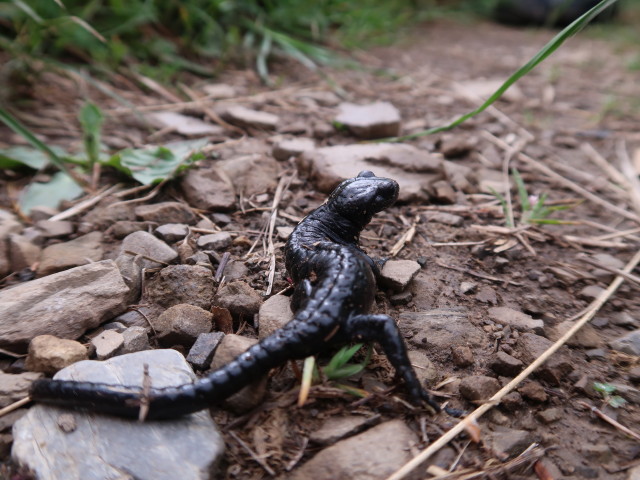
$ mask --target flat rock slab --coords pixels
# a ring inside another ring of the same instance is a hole
[[[88,329],[93,328],[124,311],[129,290],[123,279],[115,262],[111,260],[107,260],[78,267],[41,278],[0,292],[0,309],[3,313],[0,317],[0,346],[25,349],[31,339],[39,335],[53,335],[60,338],[76,339]]]
[[[346,102],[339,105],[339,113],[336,118],[336,122],[342,124],[357,137],[367,139],[371,139],[397,136],[400,131],[400,113],[394,105],[388,102],[380,101],[365,105],[359,105]]]
[[[543,334],[544,322],[539,319],[533,319],[530,315],[508,307],[493,307],[488,310],[488,314],[491,319],[497,323],[507,326],[507,325],[519,331],[532,331],[537,334]]]
[[[379,144],[361,144],[325,147],[305,152],[299,156],[296,163],[301,172],[308,176],[319,190],[328,193],[343,180],[352,177],[362,170],[372,170],[377,176],[393,178],[400,184],[400,201],[405,202],[429,200],[428,190],[431,184],[444,178],[443,160],[436,156],[418,149],[410,145],[382,143]]]
[[[203,411],[174,420],[139,422],[96,414],[78,412],[37,404],[13,426],[14,441],[12,455],[14,460],[34,471],[38,480],[54,480],[63,478],[69,480],[137,479],[141,480],[206,479],[214,478],[215,468],[224,448],[224,442],[208,412]],[[181,385],[195,380],[195,376],[183,357],[174,350],[154,350],[119,356],[104,362],[88,361],[79,362],[59,372],[54,378],[92,381],[141,387],[143,365],[148,364],[153,387],[158,388]],[[61,427],[63,420],[66,428]]]
[[[308,479],[321,480],[374,480],[386,478],[413,457],[409,448],[417,443],[417,436],[400,420],[392,420],[379,425],[353,437],[339,442],[323,450],[310,460],[295,471],[289,478],[293,480],[304,480]]]
[[[440,350],[449,349],[453,346],[460,345],[479,346],[486,340],[485,333],[471,323],[467,316],[467,310],[462,307],[437,309],[425,312],[405,312],[400,315],[398,324],[401,331],[410,344],[423,348],[436,348]]]
[[[102,236],[101,232],[95,231],[67,242],[51,245],[45,248],[42,252],[39,266],[37,272],[38,276],[44,276],[74,267],[101,260],[103,255],[103,249],[101,244]]]

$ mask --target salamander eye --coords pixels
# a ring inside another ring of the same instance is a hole
[[[375,175],[373,172],[366,170],[365,171],[361,171],[357,176],[357,178],[366,178],[375,177]]]

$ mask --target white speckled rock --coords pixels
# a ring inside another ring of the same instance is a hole
[[[14,460],[31,469],[39,480],[98,480],[113,479],[172,480],[178,478],[182,480],[211,479],[215,474],[216,466],[224,448],[224,443],[208,412],[203,411],[173,420],[140,422],[95,414],[83,413],[37,404],[13,426],[14,441],[12,455]],[[174,386],[194,381],[195,376],[181,354],[172,350],[154,350],[119,356],[104,362],[82,361],[60,371],[55,378],[94,381],[114,384],[141,385],[143,365],[148,364],[153,387]]]

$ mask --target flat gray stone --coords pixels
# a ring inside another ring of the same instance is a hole
[[[139,422],[91,413],[84,413],[43,405],[34,405],[29,412],[14,424],[13,432],[14,440],[12,456],[15,461],[30,468],[39,480],[101,480],[110,479],[171,480],[179,478],[183,480],[207,480],[215,477],[217,464],[223,452],[224,442],[208,412],[202,411],[173,420]],[[147,364],[153,387],[158,388],[180,385],[195,381],[195,376],[183,357],[174,350],[154,350],[119,356],[104,362],[88,361],[79,362],[59,372],[54,378],[98,382],[139,387],[142,383],[143,364]],[[59,425],[63,418],[69,427],[66,433]]]
[[[640,355],[640,328],[627,334],[613,341],[609,342],[610,347],[615,350],[634,355]]]
[[[186,304],[178,304],[169,308],[156,319],[151,322],[156,333],[158,342],[163,345],[169,347],[176,345],[182,345],[188,348],[192,346],[200,334],[210,332],[212,328],[213,315],[212,313],[197,306]]]
[[[158,203],[138,206],[134,209],[136,216],[145,221],[154,222],[160,224],[171,223],[188,224],[195,223],[197,217],[188,206],[178,202],[162,202]]]
[[[305,480],[309,479],[326,480],[349,480],[353,479],[364,480],[381,480],[386,478],[412,458],[410,448],[416,444],[418,440],[416,435],[406,426],[402,420],[393,420],[381,424],[355,436],[339,442],[330,447],[324,449],[303,465],[295,470],[288,478],[292,480]]]
[[[195,207],[207,210],[216,211],[230,211],[235,208],[236,202],[235,188],[230,178],[223,172],[216,168],[195,168],[189,170],[181,180],[181,189],[189,204]]]
[[[0,291],[0,337],[0,346],[25,350],[31,339],[39,335],[49,334],[61,338],[77,339],[88,329],[94,328],[124,311],[129,290],[113,260],[106,260],[71,269]]]
[[[253,320],[253,315],[257,314],[262,303],[262,296],[244,281],[234,281],[223,285],[216,293],[214,300],[214,304],[228,309],[236,318],[242,317],[246,320]]]
[[[260,307],[258,315],[258,325],[259,339],[261,340],[271,335],[277,330],[281,328],[295,317],[290,307],[290,298],[284,295],[273,295],[264,302]]]
[[[323,192],[330,192],[343,180],[352,177],[361,170],[372,170],[376,175],[395,179],[400,185],[399,200],[403,202],[425,201],[429,200],[429,188],[435,181],[444,179],[443,160],[437,156],[409,145],[399,144],[379,143],[377,144],[359,144],[324,147],[302,153],[296,160],[300,172],[310,178],[316,187]]]
[[[389,260],[384,265],[381,271],[380,281],[383,286],[391,289],[397,292],[403,291],[407,287],[409,283],[417,274],[421,268],[420,264],[412,260]]]
[[[220,250],[226,248],[231,245],[233,239],[230,233],[224,231],[211,234],[203,235],[197,239],[197,246],[202,249],[207,250]]]
[[[94,346],[98,360],[104,360],[113,357],[121,350],[124,345],[124,338],[122,334],[114,330],[105,330],[91,340],[91,344]]]
[[[34,380],[44,377],[42,373],[34,372],[26,372],[18,374],[12,374],[0,372],[0,408],[4,407],[24,398],[28,395],[28,391],[31,384]]]
[[[233,124],[247,127],[251,127],[265,129],[275,129],[280,121],[279,117],[276,115],[247,108],[243,106],[238,105],[229,107],[223,115],[227,121]]]
[[[401,119],[400,114],[396,107],[388,102],[379,101],[364,105],[359,105],[347,102],[338,105],[339,111],[335,121],[343,125],[357,137],[367,139],[371,139],[398,136],[400,129],[400,123]]]
[[[143,259],[143,264],[144,268],[154,268],[163,265],[157,262],[171,263],[178,257],[178,253],[165,243],[148,232],[142,231],[138,231],[127,236],[122,242],[121,253],[130,252],[148,257]]]
[[[315,142],[312,138],[297,137],[295,138],[282,140],[276,143],[273,148],[272,154],[275,159],[281,161],[285,161],[292,157],[297,156],[304,152],[312,150],[315,148]]]
[[[122,353],[130,353],[147,350],[150,348],[149,340],[147,330],[146,328],[139,326],[132,326],[125,329],[122,333],[124,341],[122,349]]]
[[[321,445],[331,445],[342,439],[359,433],[365,429],[379,423],[380,419],[380,415],[375,415],[368,417],[360,415],[351,415],[347,416],[336,416],[328,417],[318,429],[310,433],[309,440],[314,443]]]
[[[233,184],[237,192],[242,192],[245,197],[249,197],[270,191],[274,191],[277,185],[279,174],[279,166],[277,161],[270,156],[257,153],[254,154],[235,156],[217,162],[216,165],[224,175],[233,180]]]
[[[92,262],[101,261],[103,254],[103,249],[101,243],[103,232],[95,231],[67,242],[51,245],[45,248],[42,252],[37,272],[38,276],[44,276],[64,270]]]
[[[189,351],[186,360],[195,368],[201,370],[207,369],[211,363],[216,349],[225,335],[223,332],[216,331],[214,332],[201,333],[197,338],[195,342]]]
[[[467,316],[467,311],[464,307],[446,308],[423,312],[405,312],[400,315],[398,323],[400,330],[409,343],[421,348],[444,350],[449,350],[452,346],[459,345],[479,346],[487,339],[485,333],[470,322]]]
[[[530,315],[508,307],[493,307],[488,310],[489,318],[499,324],[506,326],[510,326],[515,329],[521,331],[532,331],[537,334],[543,334],[544,322],[539,319],[533,319]]]
[[[168,223],[157,227],[154,234],[164,241],[170,244],[181,240],[185,238],[188,234],[189,230],[187,225],[182,223]]]

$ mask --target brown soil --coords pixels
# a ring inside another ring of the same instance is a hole
[[[397,257],[427,260],[420,282],[414,283],[412,303],[395,308],[383,292],[378,297],[378,308],[396,317],[403,312],[455,306],[467,307],[471,321],[486,332],[493,341],[474,350],[472,366],[455,367],[450,350],[428,351],[441,380],[461,379],[473,375],[495,375],[488,365],[500,349],[519,354],[518,333],[501,330],[487,317],[487,309],[498,304],[526,312],[550,327],[581,312],[589,303],[578,293],[587,285],[600,284],[581,255],[606,252],[625,262],[632,256],[637,237],[611,239],[621,244],[616,248],[591,247],[579,241],[608,233],[589,221],[622,231],[638,226],[589,200],[553,216],[576,223],[533,227],[520,235],[497,233],[485,227],[505,225],[502,211],[490,195],[460,195],[454,205],[399,205],[377,218],[364,236],[363,247],[374,256],[385,256],[416,215],[429,211],[452,212],[465,218],[462,228],[419,221],[416,234]],[[590,160],[581,147],[587,143],[615,165],[619,162],[621,149],[639,155],[640,73],[625,69],[626,53],[607,43],[581,34],[516,85],[522,93],[509,95],[492,109],[451,132],[410,141],[421,148],[437,152],[449,141],[472,144],[456,161],[482,173],[482,169],[500,170],[504,153],[495,137],[513,146],[531,134],[522,151],[596,195],[633,212],[628,196],[607,181],[605,172]],[[552,32],[509,28],[487,23],[459,24],[444,21],[426,24],[402,44],[358,54],[365,70],[331,70],[332,83],[354,103],[387,99],[401,110],[405,132],[441,124],[479,105],[461,94],[458,86],[471,80],[504,79],[531,57],[552,36]],[[497,425],[528,430],[544,449],[547,469],[574,478],[626,479],[628,467],[639,464],[640,446],[617,429],[593,416],[580,402],[596,406],[632,429],[640,425],[640,406],[630,402],[615,410],[605,405],[597,393],[575,387],[578,380],[631,384],[627,374],[639,358],[611,351],[606,343],[629,331],[611,321],[623,311],[637,319],[640,314],[637,286],[626,282],[598,313],[596,325],[604,355],[591,359],[579,345],[565,352],[574,370],[557,384],[535,375],[531,378],[542,385],[549,399],[538,403],[526,399],[510,410],[499,405],[480,422],[483,432]],[[274,375],[267,400],[259,409],[241,417],[221,410],[214,414],[223,431],[232,431],[262,456],[276,473],[286,475],[286,467],[309,459],[318,449],[305,446],[309,432],[324,419],[335,414],[378,412],[385,418],[402,418],[424,439],[434,440],[456,422],[450,416],[434,416],[407,404],[402,386],[364,401],[333,391],[314,394],[304,408],[295,407],[297,387],[288,368]],[[74,119],[82,98],[75,94],[86,89],[106,109],[120,106],[74,79],[46,74],[27,92],[22,91],[21,118],[52,145],[78,146],[81,137]],[[262,108],[282,116],[284,125],[300,124],[310,133],[316,122],[331,122],[335,108],[310,108],[294,96],[303,89],[330,90],[328,83],[288,62],[275,67],[274,76],[282,73],[285,83],[272,91],[260,86],[252,71],[225,72],[220,80],[238,87],[246,96],[266,92]],[[550,203],[584,199],[515,156],[510,164],[521,172],[530,194],[548,194]],[[261,478],[269,476],[227,432],[228,453],[223,465],[223,478]],[[113,147],[166,142],[172,135],[150,137],[144,128],[123,127],[124,115],[109,117],[104,140]],[[282,204],[300,216],[325,199],[303,178],[292,185]],[[497,455],[480,443],[468,445],[464,435],[452,443],[461,454],[458,466],[481,470]],[[261,212],[236,211],[226,229],[243,232],[253,240],[265,222]],[[111,87],[139,105],[168,102],[152,92],[142,95],[137,86],[117,78]],[[0,200],[4,208],[11,208],[17,191],[28,180],[6,171],[2,178]],[[365,377],[393,387],[393,372],[382,355],[376,355]],[[460,397],[454,381],[439,391],[455,407],[471,411],[475,406]],[[248,283],[264,291],[268,263],[257,258]],[[537,413],[559,406],[563,413],[561,419],[546,425]],[[353,143],[357,140],[338,132],[319,142],[327,145]],[[13,145],[21,140],[1,127],[0,144]],[[154,201],[175,198],[178,192],[169,185]],[[249,247],[238,244],[230,250],[234,258],[242,259]],[[251,130],[249,134],[265,145],[270,134]],[[477,283],[476,290],[464,294],[460,291],[461,282]],[[287,287],[285,275],[278,275],[273,291]],[[517,473],[526,478],[538,478],[530,467]],[[352,384],[362,388],[363,378],[355,378]],[[593,445],[606,446],[604,454]],[[279,258],[278,273],[285,268]],[[514,246],[501,251],[510,240]]]

